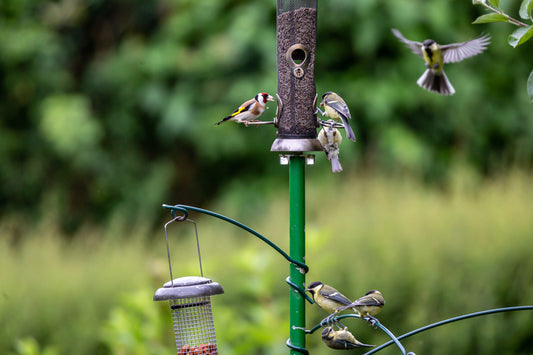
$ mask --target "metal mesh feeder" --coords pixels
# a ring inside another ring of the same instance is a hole
[[[178,355],[201,354],[218,354],[212,311],[210,296],[224,293],[223,289],[219,283],[214,282],[210,279],[204,277],[188,276],[175,279],[164,284],[162,288],[159,288],[154,295],[154,301],[158,301],[169,300],[175,335],[176,345]]]

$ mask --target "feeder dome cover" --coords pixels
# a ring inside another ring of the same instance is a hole
[[[222,286],[218,283],[213,281],[209,278],[193,276],[187,276],[185,277],[181,277],[165,283],[162,288],[159,288],[154,295],[154,301],[159,301],[177,299],[198,297],[215,295],[224,293]]]

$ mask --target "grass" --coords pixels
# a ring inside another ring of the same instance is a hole
[[[412,177],[353,174],[323,176],[309,168],[307,187],[307,262],[310,267],[307,282],[319,280],[334,286],[353,300],[372,288],[381,290],[388,302],[378,319],[397,335],[442,319],[490,308],[533,304],[533,223],[531,204],[533,197],[533,176],[517,171],[491,179],[482,179],[460,168],[445,188],[428,187]],[[0,224],[0,354],[30,354],[15,344],[34,338],[40,353],[67,354],[171,354],[173,348],[170,319],[166,305],[153,303],[150,296],[168,277],[162,229],[153,231],[144,225],[128,226],[116,221],[104,226],[85,226],[70,240],[57,230],[56,215],[29,227],[19,218],[5,216]],[[216,219],[192,214],[198,224],[205,275],[222,284],[226,294],[212,298],[219,347],[224,354],[277,354],[287,352],[284,344],[288,335],[288,287],[284,281],[289,272],[287,262],[267,246],[245,232]],[[530,332],[532,312],[518,312],[473,319],[435,329],[406,340],[407,351],[436,354],[527,354],[533,352],[533,337]],[[288,251],[288,194],[284,186],[274,195],[258,189],[252,198],[249,187],[236,185],[222,199],[207,207],[245,223]],[[176,223],[169,226],[174,277],[199,273],[192,225]],[[357,320],[347,320],[347,324],[360,341],[379,345],[389,339]],[[308,336],[308,348],[313,353],[335,353],[323,345],[318,332]],[[312,327],[326,315],[312,304],[307,308],[308,328]],[[251,212],[245,207],[248,199],[258,208]],[[380,354],[398,353],[391,346]]]

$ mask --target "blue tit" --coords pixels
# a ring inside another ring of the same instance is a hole
[[[322,332],[321,336],[324,343],[329,347],[335,349],[352,349],[362,347],[373,347],[374,345],[365,344],[357,340],[351,332],[346,328],[335,331],[332,327],[325,327]]]
[[[443,63],[449,63],[458,62],[481,53],[487,48],[490,43],[490,35],[483,35],[475,39],[469,41],[444,45],[440,45],[431,39],[427,39],[422,43],[420,42],[407,40],[397,29],[392,29],[392,33],[402,42],[410,48],[412,52],[424,59],[427,68],[417,82],[419,86],[427,90],[443,95],[453,95],[455,90],[448,79],[443,69]]]
[[[274,98],[270,95],[266,93],[258,93],[254,98],[247,101],[242,104],[229,115],[224,118],[220,121],[215,124],[219,125],[224,122],[229,121],[234,121],[239,123],[243,123],[247,126],[249,121],[255,121],[262,115],[266,108],[266,101],[274,101]]]
[[[319,106],[321,107],[323,106],[325,110],[325,116],[329,117],[336,120],[342,121],[343,124],[346,131],[346,135],[348,139],[354,141],[356,140],[355,135],[348,121],[351,117],[348,107],[343,99],[339,95],[335,93],[330,91],[323,94],[321,102]],[[323,115],[322,111],[320,111]]]
[[[322,145],[322,146],[327,158],[331,163],[332,168],[332,172],[337,173],[343,170],[338,157],[339,151],[339,147],[342,141],[342,137],[339,131],[333,126],[334,122],[333,120],[329,120],[326,122],[331,124],[329,125],[324,125],[318,135],[318,139]]]

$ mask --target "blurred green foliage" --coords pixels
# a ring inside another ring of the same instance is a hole
[[[118,213],[132,220],[152,217],[163,199],[201,205],[231,184],[265,177],[279,181],[286,172],[276,167],[276,156],[268,151],[276,135],[272,127],[245,128],[234,124],[215,126],[215,122],[259,91],[276,92],[276,56],[275,1],[164,0],[150,1],[54,0],[3,0],[0,7],[0,107],[0,212],[34,212],[54,208],[62,214],[62,226],[73,232],[83,220],[103,221]],[[515,164],[529,166],[533,156],[533,123],[524,84],[529,68],[530,45],[511,50],[506,43],[507,29],[493,25],[471,26],[471,22],[484,10],[465,1],[377,0],[338,0],[319,3],[316,75],[318,94],[331,89],[343,95],[351,110],[359,143],[342,145],[341,159],[346,167],[393,171],[414,171],[432,181],[445,181],[450,163],[459,158],[486,174]],[[490,48],[482,55],[448,67],[448,74],[458,93],[452,97],[441,97],[418,88],[415,81],[424,69],[423,61],[411,53],[389,33],[392,26],[400,29],[408,37],[418,41],[430,37],[442,42],[457,42],[477,36],[483,30],[494,36]],[[275,109],[273,102],[264,117],[271,119]]]

